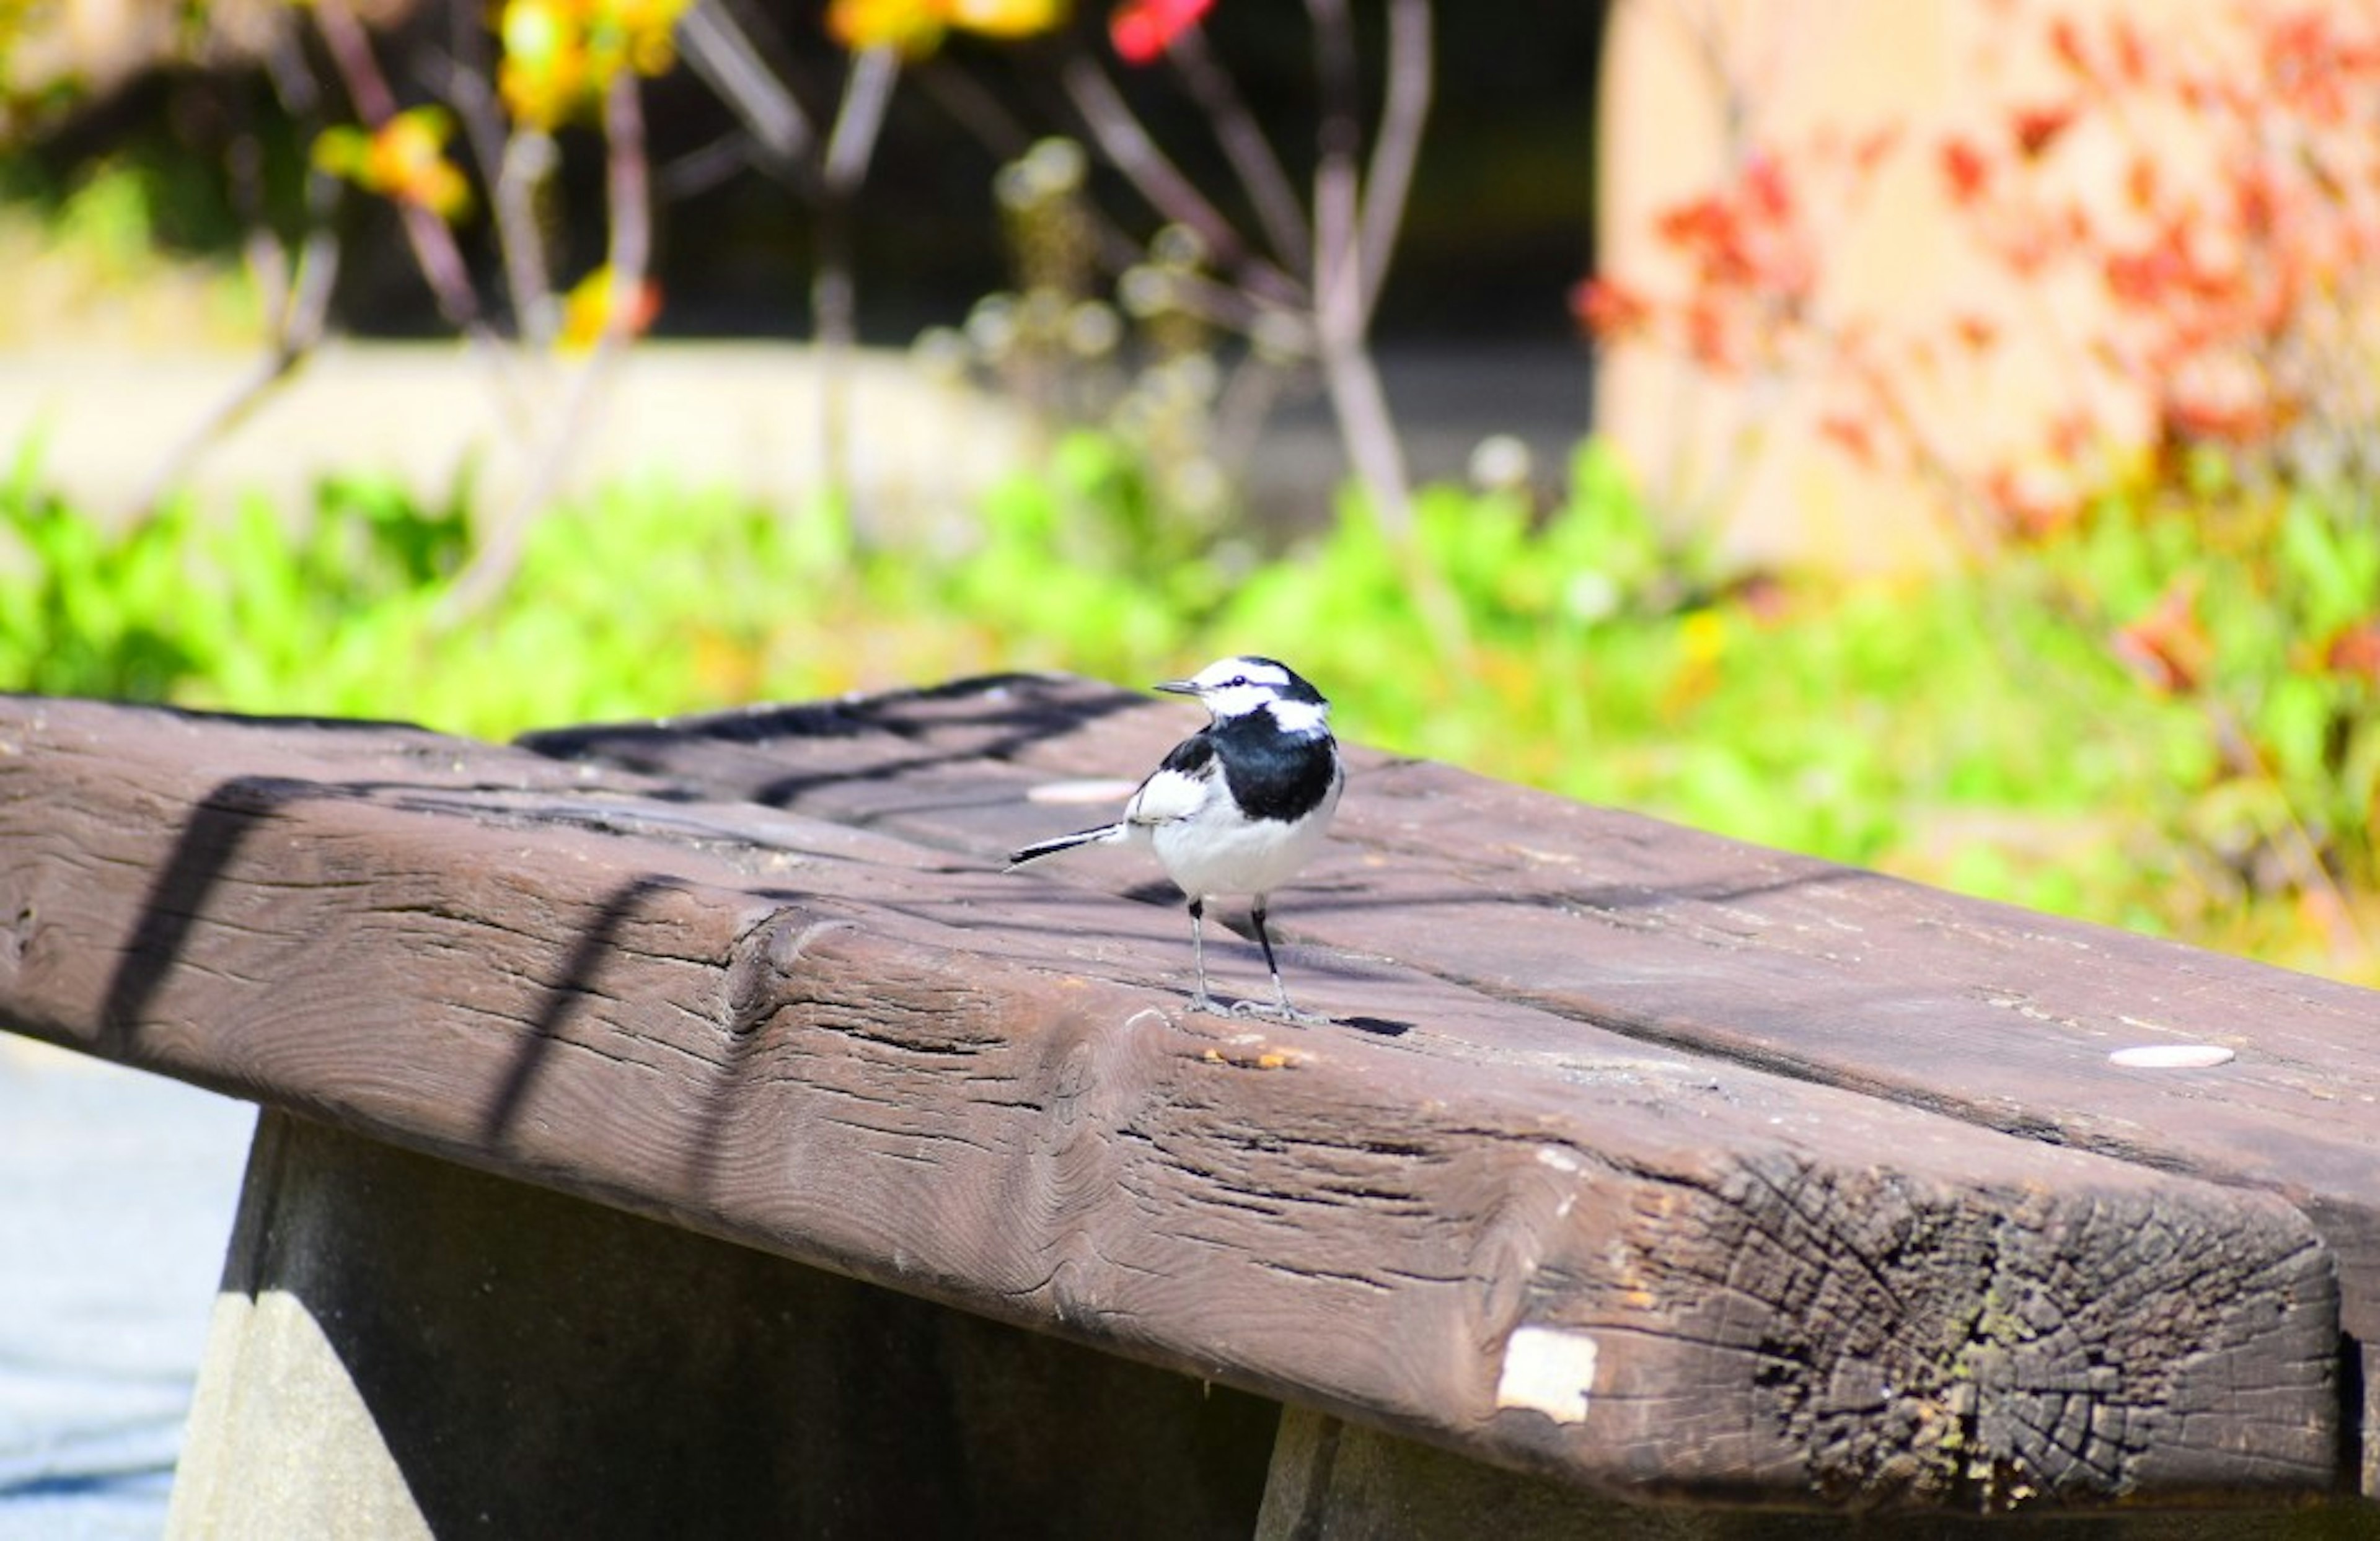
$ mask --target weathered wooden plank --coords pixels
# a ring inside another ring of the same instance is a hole
[[[2299,974],[1961,896],[1500,783],[1439,765],[1359,753],[1334,855],[1276,904],[1276,929],[1335,948],[1388,959],[1638,1038],[1892,1098],[2008,1132],[2283,1192],[2304,1204],[2353,1264],[2353,1329],[2380,1339],[2380,995]],[[569,758],[636,766],[712,796],[749,797],[985,857],[1095,810],[1038,807],[1023,795],[1054,776],[1132,775],[1193,721],[1182,709],[1079,681],[1014,675],[965,690],[531,736],[531,746]],[[2168,1043],[2215,1043],[2240,1057],[2212,1071],[2143,1072],[2110,1064],[2115,1048]],[[1163,892],[1142,867],[1082,859],[1069,870],[1088,886]]]
[[[1456,1449],[1628,1494],[1943,1506],[2321,1493],[2336,1483],[2340,1419],[2333,1258],[2289,1205],[1736,1066],[1647,1056],[1640,1043],[1403,967],[1342,959],[1326,1004],[1372,1006],[1373,1029],[1249,1031],[1180,1012],[1181,919],[821,819],[642,795],[637,781],[398,730],[243,722],[21,698],[0,704],[0,1013],[17,1028],[255,1098],[364,1133]],[[921,737],[912,792],[956,761]],[[965,788],[953,783],[942,816],[965,823]]]
[[[1335,853],[1274,908],[1275,933],[1395,962],[1646,1041],[1888,1098],[1991,1128],[2289,1195],[2314,1221],[2339,1259],[2345,1320],[2363,1362],[2362,1491],[2380,1499],[2380,996],[2350,986],[1958,895],[1493,782],[1443,766],[1357,752]],[[533,747],[579,761],[635,765],[713,796],[739,796],[899,833],[986,858],[1063,824],[1068,815],[1025,800],[1053,777],[1135,776],[1186,728],[1184,709],[1077,679],[1007,676],[929,692],[531,736]],[[2209,1071],[2142,1071],[2108,1062],[2117,1048],[2211,1043],[2239,1057]],[[1161,899],[1143,870],[1111,859],[1035,875]],[[1361,996],[1343,991],[1323,1003],[1362,1012]]]

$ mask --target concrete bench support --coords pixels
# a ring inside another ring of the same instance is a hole
[[[172,1506],[175,1536],[1026,1535],[1248,1535],[1257,1515],[1279,1414],[1277,1404],[267,1110],[261,1119]]]

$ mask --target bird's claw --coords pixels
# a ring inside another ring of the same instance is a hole
[[[1188,1002],[1189,1009],[1195,1012],[1234,1019],[1260,1018],[1302,1025],[1325,1025],[1332,1024],[1334,1019],[1324,1013],[1303,1010],[1285,1001],[1269,1002],[1245,999],[1225,1002],[1205,993],[1192,995]]]
[[[1324,1013],[1303,1010],[1293,1005],[1285,1000],[1271,1004],[1248,1000],[1233,1002],[1229,1014],[1245,1017],[1261,1017],[1299,1025],[1323,1025],[1330,1024],[1333,1019]]]

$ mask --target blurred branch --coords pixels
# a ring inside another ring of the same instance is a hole
[[[1176,39],[1167,55],[1208,119],[1242,184],[1278,258],[1292,271],[1307,269],[1312,260],[1312,240],[1305,212],[1284,168],[1230,75],[1215,57],[1200,28],[1191,26]]]
[[[446,321],[469,336],[484,341],[491,338],[467,266],[451,231],[438,215],[417,202],[398,199],[395,205],[408,243]],[[384,127],[397,113],[396,99],[373,54],[369,35],[345,0],[317,0],[312,8],[321,35],[360,121],[373,132]]]
[[[810,118],[788,88],[775,76],[745,30],[721,0],[700,0],[678,20],[677,37],[689,67],[707,82],[750,136],[763,167],[783,179],[797,182],[808,176],[819,137]]]
[[[1103,152],[1162,217],[1196,231],[1217,263],[1258,298],[1285,308],[1304,309],[1308,299],[1303,288],[1289,273],[1251,249],[1230,221],[1206,199],[1152,140],[1101,67],[1087,54],[1076,53],[1062,70],[1064,88]]]
[[[863,50],[853,56],[835,120],[828,140],[821,169],[826,193],[832,198],[849,198],[864,179],[900,69],[899,55],[892,47],[880,45]]]
[[[1367,322],[1384,285],[1410,193],[1412,178],[1431,103],[1434,79],[1433,9],[1429,0],[1391,0],[1388,14],[1389,31],[1383,110],[1363,188],[1356,251],[1364,272],[1364,309]]]
[[[1400,540],[1410,535],[1414,522],[1409,475],[1390,411],[1366,338],[1374,286],[1366,273],[1361,186],[1356,159],[1362,138],[1355,44],[1346,0],[1307,0],[1314,30],[1321,110],[1315,191],[1316,259],[1312,282],[1317,344],[1335,418],[1351,461],[1386,529]],[[1384,269],[1385,251],[1373,257]]]
[[[818,348],[820,383],[817,450],[823,482],[838,506],[849,504],[847,358],[857,339],[856,291],[852,233],[852,204],[865,181],[902,66],[898,51],[887,44],[865,48],[850,55],[833,119],[821,140],[814,121],[722,0],[701,0],[679,21],[679,38],[689,64],[711,87],[750,136],[759,167],[809,205],[816,216],[816,244],[810,289],[813,336]]]
[[[938,55],[912,69],[911,76],[952,120],[972,134],[999,162],[1015,161],[1028,151],[1035,137],[1014,114],[967,71]],[[1121,274],[1143,260],[1145,249],[1095,202],[1087,202],[1084,211],[1103,267],[1111,274]],[[1240,313],[1253,313],[1243,297],[1237,301]],[[1236,329],[1244,329],[1245,322],[1229,322]]]
[[[615,359],[638,323],[650,262],[651,224],[650,162],[638,75],[624,67],[607,83],[602,106],[609,226],[603,322],[591,354],[571,380],[568,396],[523,489],[458,574],[440,606],[440,620],[451,625],[477,613],[503,591],[517,568],[532,518],[552,501],[588,424],[599,385],[610,376]]]
[[[246,263],[257,283],[268,325],[268,350],[238,382],[184,435],[153,469],[135,504],[139,516],[148,518],[207,449],[241,422],[298,370],[322,343],[341,255],[334,220],[342,188],[334,176],[310,166],[305,182],[303,235],[295,255],[272,228],[264,185],[263,147],[251,128],[243,128],[225,152],[232,200],[249,228],[243,244]],[[285,112],[300,126],[317,126],[321,117],[320,91],[286,33],[277,36],[266,57],[267,73]]]
[[[551,133],[532,125],[513,125],[492,82],[486,33],[456,16],[455,51],[440,94],[456,112],[490,193],[489,199],[516,330],[522,341],[540,347],[551,343],[558,321],[546,237],[537,200],[557,167],[560,156]]]
[[[856,296],[852,230],[852,201],[866,176],[901,66],[898,52],[880,44],[851,56],[837,113],[827,141],[818,176],[818,245],[811,286],[813,330],[820,367],[819,463],[831,506],[813,513],[820,519],[848,519],[852,511],[853,483],[849,467],[849,358],[857,340]]]

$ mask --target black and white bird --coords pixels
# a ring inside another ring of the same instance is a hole
[[[1136,843],[1151,848],[1169,876],[1187,894],[1196,978],[1192,1008],[1220,1014],[1271,1013],[1300,1023],[1329,1020],[1291,1005],[1266,927],[1269,894],[1303,868],[1321,847],[1340,798],[1345,777],[1323,695],[1288,666],[1268,657],[1244,656],[1218,661],[1188,679],[1159,683],[1156,689],[1196,698],[1211,713],[1210,724],[1178,744],[1133,794],[1120,820],[1026,846],[1010,856],[1009,870],[1059,853],[1091,844]],[[1275,1001],[1270,1008],[1245,1001],[1225,1008],[1208,994],[1203,958],[1203,915],[1210,897],[1249,894],[1254,928],[1272,980]]]

